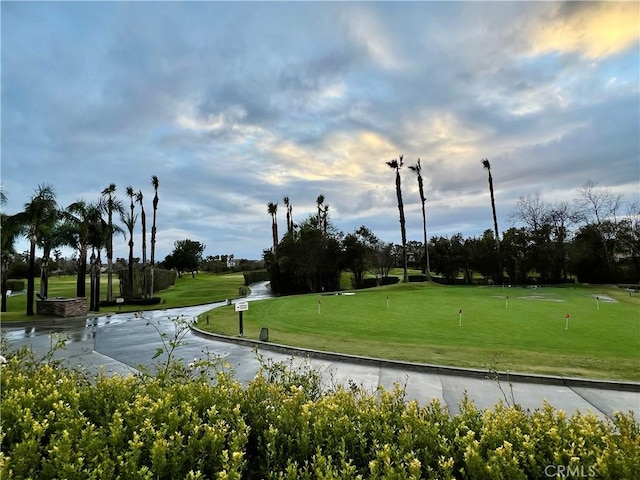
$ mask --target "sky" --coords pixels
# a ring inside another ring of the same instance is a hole
[[[286,231],[284,195],[292,202],[294,221],[301,221],[314,211],[317,195],[324,195],[332,223],[346,234],[365,224],[383,241],[401,243],[394,173],[385,163],[403,154],[402,184],[409,240],[422,240],[422,216],[416,177],[407,167],[420,159],[424,176],[428,235],[477,237],[493,226],[487,174],[480,159],[490,159],[500,232],[514,225],[510,217],[519,198],[539,193],[545,202],[575,200],[579,188],[590,180],[631,202],[639,201],[640,163],[640,8],[639,2],[22,2],[2,1],[1,8],[1,183],[8,200],[2,210],[8,214],[20,212],[39,184],[52,184],[61,208],[77,200],[98,201],[102,189],[115,182],[117,195],[127,204],[126,187],[142,191],[150,230],[153,192],[151,175],[159,177],[156,260],[172,252],[176,240],[190,239],[206,245],[205,255],[232,254],[237,258],[259,259],[272,242],[268,202],[278,202],[279,233]],[[127,239],[115,239],[115,256],[128,257]],[[141,255],[140,221],[136,229],[136,257]]]

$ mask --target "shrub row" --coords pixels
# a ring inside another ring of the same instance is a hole
[[[244,280],[244,285],[247,286],[257,282],[268,281],[270,280],[268,270],[254,270],[256,271],[243,272]]]
[[[406,402],[402,388],[369,392],[355,385],[321,390],[318,372],[297,370],[281,364],[269,365],[245,388],[231,374],[220,369],[210,377],[200,363],[164,370],[171,375],[88,378],[81,373],[34,361],[24,351],[1,366],[2,416],[0,478],[79,479],[285,479],[539,479],[569,472],[568,478],[594,477],[600,479],[634,478],[640,468],[640,427],[633,414],[616,414],[614,420],[604,421],[589,413],[568,416],[548,405],[533,412],[499,404],[492,410],[478,410],[471,401],[463,401],[459,415],[451,416],[438,401],[421,408],[416,402]]]
[[[25,280],[9,279],[6,281],[7,289],[16,292],[23,291],[25,288]]]

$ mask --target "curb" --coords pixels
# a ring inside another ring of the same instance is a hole
[[[488,370],[447,366],[360,356],[316,350],[271,343],[240,337],[234,337],[206,332],[191,324],[190,328],[192,332],[200,336],[241,345],[254,347],[275,352],[302,356],[316,359],[347,362],[372,366],[451,376],[485,379],[489,378],[502,381],[518,383],[527,383],[563,386],[571,388],[589,388],[607,390],[633,392],[640,392],[640,383],[621,381],[601,380],[559,376],[504,372],[492,372]]]

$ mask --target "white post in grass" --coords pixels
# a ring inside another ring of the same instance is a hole
[[[596,296],[596,301],[597,309],[599,312],[599,296]]]
[[[568,330],[569,322],[569,320],[570,316],[568,312],[565,316],[565,321],[566,319],[565,326],[565,330]]]
[[[321,312],[321,300],[318,300],[318,314],[322,313]]]
[[[460,309],[459,312],[459,327],[463,326],[462,325],[462,309]]]

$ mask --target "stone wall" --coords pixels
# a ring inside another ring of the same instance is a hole
[[[61,317],[68,317],[83,316],[87,314],[86,297],[77,297],[75,298],[55,299],[38,300],[36,303],[36,309],[38,314],[43,315],[49,315]]]

